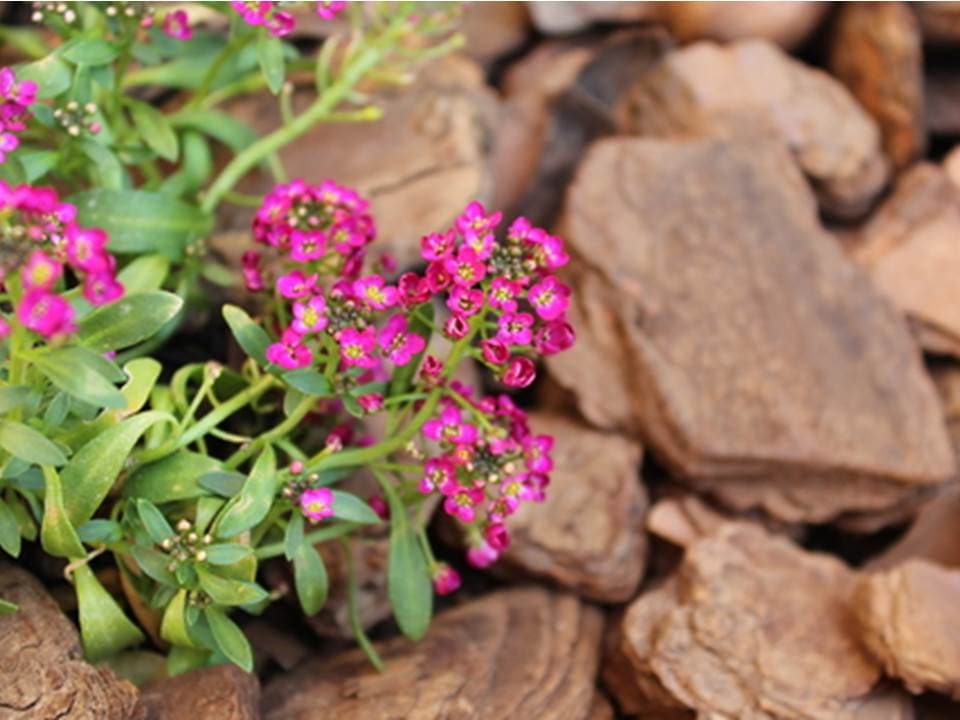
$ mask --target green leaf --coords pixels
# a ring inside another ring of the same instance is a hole
[[[70,87],[72,80],[71,68],[58,55],[52,54],[39,60],[20,67],[16,69],[16,76],[18,81],[31,81],[36,83],[38,87],[37,95],[39,99],[48,99],[58,96]]]
[[[76,194],[69,199],[78,207],[78,222],[83,225],[101,227],[110,234],[110,250],[120,253],[158,253],[173,260],[182,259],[185,246],[208,232],[212,226],[212,218],[197,207],[164,194],[137,190],[95,189]]]
[[[307,543],[301,543],[293,559],[295,585],[298,598],[306,615],[313,615],[320,611],[325,603],[328,595],[328,578],[325,566],[321,557],[315,548]]]
[[[104,360],[87,348],[79,347],[65,347],[37,357],[34,364],[55,386],[74,397],[98,407],[121,408],[125,407],[126,401],[118,389],[102,374],[103,367],[99,360]]]
[[[80,143],[81,150],[91,162],[88,167],[95,184],[101,187],[104,191],[123,192],[133,192],[124,190],[129,187],[130,183],[127,173],[117,156],[107,147],[99,141],[89,138],[84,138]]]
[[[268,445],[258,457],[240,493],[232,498],[223,511],[216,526],[216,536],[222,538],[231,537],[251,528],[262,520],[270,510],[280,483],[280,477],[276,470],[276,459],[273,447]]]
[[[12,455],[25,461],[42,465],[62,466],[67,463],[67,458],[59,448],[42,434],[33,428],[21,423],[8,420],[0,420],[0,446]]]
[[[223,497],[230,498],[236,495],[241,491],[246,480],[246,476],[241,473],[229,471],[214,471],[206,473],[199,478],[199,485],[212,492]]]
[[[267,33],[260,33],[257,44],[257,53],[258,61],[268,87],[273,94],[278,94],[283,86],[285,74],[284,59],[284,50],[283,43],[279,38]]]
[[[381,522],[381,518],[376,513],[368,504],[358,497],[348,492],[337,490],[332,490],[333,496],[333,516],[339,519],[366,524],[376,524]]]
[[[43,420],[44,425],[50,428],[55,428],[61,425],[65,419],[70,408],[71,401],[70,396],[60,390],[54,396],[49,403],[44,413]]]
[[[75,569],[74,576],[78,602],[80,631],[86,656],[91,662],[96,662],[129,646],[142,643],[145,639],[139,629],[127,618],[114,599],[103,587],[88,565],[82,564]]]
[[[8,554],[14,557],[19,556],[21,545],[21,538],[19,524],[15,515],[8,505],[0,498],[0,547]]]
[[[244,605],[261,601],[268,597],[268,593],[261,587],[255,583],[248,582],[227,578],[212,572],[200,564],[196,568],[201,588],[216,603],[229,606]]]
[[[154,254],[137,257],[133,260],[117,274],[117,279],[124,287],[127,293],[137,293],[160,289],[169,273],[170,265],[170,260],[162,255]]]
[[[162,367],[158,362],[150,358],[137,358],[125,364],[123,369],[128,378],[127,383],[120,389],[126,401],[125,412],[131,413],[140,411],[146,403],[161,373]]]
[[[187,589],[180,589],[166,607],[160,627],[160,636],[175,646],[184,647],[197,647],[195,643],[189,634],[184,614],[187,596]]]
[[[284,373],[282,376],[285,382],[295,389],[305,394],[321,397],[326,397],[331,395],[332,389],[330,383],[324,375],[310,368],[303,368]]]
[[[84,557],[86,553],[64,508],[61,478],[52,467],[44,466],[43,471],[45,482],[44,510],[41,531],[41,546],[49,554],[61,557],[75,558]]]
[[[178,584],[174,574],[169,570],[170,558],[162,552],[154,548],[150,548],[139,545],[133,545],[130,549],[131,554],[139,566],[150,578],[163,585],[177,588]]]
[[[56,164],[59,158],[59,153],[49,150],[26,150],[19,152],[16,156],[23,170],[25,179],[27,183],[33,183],[40,178],[47,174]]]
[[[175,420],[167,413],[152,411],[132,416],[94,437],[78,451],[63,470],[63,482],[69,493],[66,498],[66,508],[73,525],[78,526],[89,520],[108,494],[134,446],[147,429],[160,422],[175,424]]]
[[[199,131],[219,141],[235,152],[239,152],[255,142],[258,138],[257,133],[247,125],[230,115],[214,110],[186,110],[169,117],[171,122],[176,128],[187,128]]]
[[[303,541],[304,533],[304,522],[303,515],[296,509],[291,517],[285,530],[284,539],[284,553],[287,560],[292,561],[296,555]]]
[[[137,511],[144,526],[152,540],[158,544],[162,544],[164,540],[171,539],[175,533],[161,511],[152,503],[148,500],[141,498],[136,501]]]
[[[74,64],[91,66],[106,65],[118,57],[119,49],[113,44],[101,39],[84,39],[71,44],[61,53],[64,59]]]
[[[419,640],[426,634],[432,613],[433,592],[427,566],[417,540],[416,534],[410,526],[407,511],[393,486],[388,481],[380,480],[391,511],[391,527],[388,560],[388,595],[398,626],[403,634],[413,640]]]
[[[116,521],[103,518],[96,518],[88,521],[76,529],[78,536],[84,543],[91,544],[97,543],[108,544],[118,543],[123,539],[124,535],[121,525]]]
[[[150,104],[128,98],[127,103],[130,109],[133,121],[143,140],[157,155],[171,162],[175,162],[179,154],[179,142],[177,136],[165,115]]]
[[[269,337],[262,327],[255,323],[246,312],[239,307],[227,304],[223,306],[222,314],[237,342],[247,355],[262,365],[266,364],[265,352],[271,341]]]
[[[192,451],[181,450],[155,462],[140,467],[125,481],[122,493],[125,498],[144,498],[156,503],[160,503],[193,499],[207,494],[198,482],[205,474],[219,470],[220,464],[218,460]]]
[[[249,643],[241,629],[218,608],[208,607],[203,611],[213,636],[220,650],[225,657],[248,672],[252,672],[253,666],[253,657]]]
[[[9,614],[16,612],[20,608],[15,604],[0,598],[0,615]]]
[[[232,565],[248,557],[252,554],[252,549],[250,546],[237,543],[223,543],[210,546],[206,548],[206,562],[213,565]]]
[[[362,407],[357,400],[352,394],[348,394],[341,397],[344,408],[350,415],[356,418],[363,418],[366,414]]]
[[[425,341],[424,349],[405,365],[395,368],[389,387],[389,396],[391,397],[407,393],[411,388],[415,374],[419,367],[430,341],[432,331],[424,318],[432,322],[434,318],[434,308],[431,302],[427,302],[420,305],[410,317],[410,331],[423,337]]]
[[[30,396],[30,388],[23,386],[4,386],[0,388],[0,414],[4,414],[15,408],[24,404]]]
[[[126,348],[149,338],[161,328],[180,311],[184,301],[176,295],[162,291],[150,291],[126,295],[117,301],[96,309],[79,322],[77,338],[81,344],[99,351],[106,351]]]

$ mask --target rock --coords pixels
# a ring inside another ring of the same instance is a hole
[[[502,559],[504,568],[547,579],[586,598],[600,602],[624,602],[635,596],[645,567],[646,541],[643,531],[643,516],[647,506],[646,494],[638,476],[642,450],[637,444],[616,435],[597,432],[561,416],[532,415],[531,425],[534,432],[555,436],[553,455],[555,465],[545,503],[523,503],[507,525],[513,540]]]
[[[885,151],[895,167],[902,169],[923,153],[925,145],[922,38],[916,16],[906,3],[851,2],[842,4],[838,10],[829,63],[831,71],[878,122]]]
[[[651,533],[680,547],[688,547],[705,536],[713,533],[721,526],[729,522],[730,518],[710,507],[695,495],[687,495],[666,498],[655,503],[647,514],[646,527]]]
[[[706,135],[727,136],[757,132],[754,126],[764,127],[786,145],[814,187],[822,209],[832,216],[850,220],[865,215],[887,182],[890,172],[880,144],[880,134],[875,121],[863,111],[847,90],[829,75],[795,61],[775,46],[763,41],[746,40],[723,46],[703,41],[668,54],[659,67],[640,77],[625,104],[622,123],[624,131],[668,137]]]
[[[960,703],[957,703],[943,696],[932,694],[926,694],[915,699],[915,720],[955,720],[955,718],[960,717]]]
[[[234,665],[217,665],[192,671],[148,685],[144,690],[140,701],[147,720],[258,720],[259,714],[260,686],[256,676],[245,672]]]
[[[952,67],[946,68],[935,67],[927,70],[925,81],[925,115],[927,131],[935,135],[952,136],[960,134],[960,78]]]
[[[906,533],[899,540],[866,564],[865,569],[876,571],[893,568],[913,558],[922,558],[947,567],[960,569],[960,537],[955,529],[960,526],[960,484],[951,484],[923,507]]]
[[[545,1],[529,3],[528,7],[534,24],[537,30],[548,35],[567,34],[573,33],[586,29],[596,23],[629,23],[655,19],[657,15],[657,2],[608,2],[602,1],[580,2],[563,2]]]
[[[935,44],[956,44],[960,39],[960,2],[919,2],[911,4],[912,9],[917,13],[925,41]]]
[[[880,667],[860,646],[849,603],[856,586],[856,575],[835,558],[805,551],[752,525],[730,522],[689,547],[677,575],[652,592],[639,596],[612,627],[601,676],[624,714],[646,718],[710,718],[718,720],[852,720],[910,718],[909,699],[900,693],[871,694],[881,675]]]
[[[375,670],[360,650],[310,660],[291,674],[282,676],[266,686],[262,708],[264,720],[335,718],[339,720],[370,720],[374,718],[460,719],[483,720],[497,718],[559,718],[579,720],[588,718],[595,693],[594,681],[597,668],[602,617],[598,610],[581,604],[573,595],[551,594],[541,589],[509,589],[462,605],[436,617],[426,638],[416,645],[400,636],[377,644],[377,649],[386,664],[382,674]]]
[[[586,720],[614,720],[615,716],[613,707],[602,693],[597,692],[594,697]]]
[[[72,720],[124,720],[134,718],[138,692],[132,684],[119,678],[106,666],[93,666],[84,661],[78,632],[37,580],[18,567],[6,561],[0,561],[0,598],[20,606],[17,612],[0,616],[0,716],[6,720],[57,720],[68,717]]]
[[[821,21],[829,4],[822,2],[784,2],[770,1],[758,4],[747,2],[668,2],[658,5],[659,16],[675,36],[683,43],[706,39],[727,42],[751,38],[768,40],[786,49],[792,49],[806,39]]]
[[[960,245],[956,241],[960,228],[960,192],[942,169],[930,163],[922,163],[906,172],[898,181],[892,194],[862,230],[860,239],[852,251],[853,258],[868,270],[876,284],[899,308],[921,323],[920,339],[937,351],[951,350],[960,342],[960,291],[954,281],[960,271]],[[946,335],[947,344],[936,337]]]
[[[920,488],[951,478],[955,466],[936,395],[901,318],[873,289],[867,277],[849,262],[819,224],[812,196],[787,155],[776,143],[626,139],[601,140],[592,146],[569,193],[563,229],[575,258],[568,280],[574,285],[570,318],[578,330],[578,343],[569,351],[546,361],[551,374],[578,397],[580,411],[595,425],[636,434],[676,474],[716,495],[725,505],[740,510],[758,506],[784,521],[823,521],[847,511],[879,510],[893,506]]]
[[[888,675],[901,679],[911,692],[919,693],[926,689],[950,695],[955,699],[960,699],[960,618],[956,612],[960,597],[960,571],[947,569],[916,558],[887,571],[866,576],[861,580],[856,597],[856,610],[866,647],[883,665]]]
[[[320,123],[280,153],[290,176],[317,182],[328,177],[356,188],[370,199],[379,234],[373,249],[394,252],[401,266],[419,261],[419,237],[448,226],[471,200],[490,201],[491,181],[489,153],[498,116],[498,104],[492,91],[485,84],[480,67],[462,56],[448,56],[425,65],[411,89],[385,92],[377,102],[385,111],[381,120],[370,123]],[[228,111],[261,133],[281,125],[276,99],[269,95],[261,95],[228,105]],[[255,181],[248,180],[243,190],[262,194],[273,184],[264,176]],[[248,229],[251,213],[235,213],[229,220],[234,229]],[[314,97],[313,90],[295,93],[295,107],[301,108]]]
[[[526,5],[521,2],[482,3],[472,2],[463,4],[462,30],[466,40],[465,52],[473,59],[483,64],[488,64],[500,57],[516,50],[524,44],[527,39],[530,28],[530,19]]]

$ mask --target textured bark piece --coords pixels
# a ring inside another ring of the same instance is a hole
[[[135,710],[138,692],[132,684],[119,678],[106,666],[92,666],[84,661],[79,637],[76,629],[37,580],[15,565],[0,560],[0,597],[19,606],[19,612],[0,616],[0,717],[9,720],[53,720],[67,717],[78,720],[123,720],[139,717]]]
[[[893,568],[912,558],[922,558],[947,567],[960,569],[960,534],[956,531],[960,526],[960,485],[953,484],[942,492],[923,507],[907,532],[899,540],[866,564],[865,568],[871,571],[877,571]]]
[[[845,511],[878,510],[893,505],[916,486],[935,484],[953,475],[954,463],[937,398],[900,316],[879,297],[862,271],[848,263],[818,222],[813,198],[787,156],[775,143],[620,139],[599,141],[588,154],[568,195],[564,232],[577,259],[568,278],[575,287],[571,317],[578,329],[579,344],[547,362],[557,380],[577,395],[583,415],[596,424],[636,432],[677,474],[718,495],[724,503],[740,510],[759,505],[784,520],[824,520]]]
[[[668,136],[713,135],[728,137],[739,133],[744,122],[765,126],[788,147],[816,190],[821,209],[834,216],[850,219],[864,215],[887,183],[889,169],[881,147],[878,127],[841,84],[825,73],[796,62],[775,46],[763,41],[747,40],[723,46],[703,41],[668,54],[659,68],[644,75],[636,84],[624,109],[624,129],[642,134]]]
[[[870,272],[876,284],[898,307],[921,324],[920,341],[934,351],[951,351],[960,340],[960,291],[955,280],[960,270],[960,245],[956,242],[960,229],[960,193],[945,171],[933,164],[923,163],[912,168],[899,179],[893,193],[864,228],[851,255]]]
[[[873,655],[882,663],[888,675],[901,679],[911,692],[919,693],[927,689],[960,698],[960,616],[956,613],[960,599],[960,571],[947,569],[923,560],[911,560],[898,567],[862,578],[857,593],[856,609],[865,644]]]
[[[917,13],[925,41],[936,44],[951,44],[960,43],[960,2],[919,2],[911,3],[912,9]]]
[[[871,694],[881,674],[879,666],[860,646],[850,604],[857,576],[835,558],[805,551],[752,525],[731,522],[689,547],[677,575],[655,591],[637,599],[613,628],[602,670],[603,679],[624,712],[641,717],[708,717],[720,720],[788,720],[887,719],[911,717],[909,699],[901,693],[885,691],[880,695]]]
[[[477,3],[464,3],[461,30],[466,38],[465,51],[469,56],[481,63],[489,63],[501,56],[517,49],[526,41],[531,25],[526,3],[517,2]]]
[[[596,23],[630,23],[647,20],[654,20],[657,16],[657,2],[610,2],[602,1],[580,2],[563,2],[545,1],[528,3],[528,7],[535,27],[541,32],[551,35],[568,34],[584,30]]]
[[[915,13],[904,3],[851,2],[840,5],[831,48],[830,69],[853,94],[864,108],[876,119],[880,127],[885,151],[897,168],[904,168],[923,152],[925,144],[922,39]]]
[[[144,689],[140,701],[146,720],[254,720],[259,719],[260,685],[256,676],[245,672],[234,665],[218,665],[192,671],[151,684]]]
[[[417,645],[399,637],[376,645],[387,667],[379,674],[359,650],[310,661],[294,672],[265,686],[263,707],[264,720],[370,720],[374,718],[477,720],[516,718],[560,718],[578,720],[587,718],[595,692],[594,679],[597,668],[602,617],[598,610],[581,604],[575,597],[532,588],[503,591],[455,608],[436,617],[426,638]]]
[[[461,56],[449,56],[425,65],[411,89],[384,92],[378,104],[385,110],[382,120],[371,123],[321,123],[280,152],[290,176],[317,182],[328,177],[355,187],[370,199],[378,230],[376,250],[394,252],[401,265],[419,260],[419,240],[422,235],[447,227],[471,200],[489,201],[491,191],[490,148],[498,114],[498,103],[492,91],[485,84],[481,70],[473,61]],[[274,97],[266,95],[233,104],[230,111],[261,133],[282,124]],[[245,188],[251,192],[263,192],[272,185],[266,177]],[[295,106],[302,107],[315,96],[312,91],[295,94]],[[240,228],[249,227],[250,214],[237,213],[231,220]]]
[[[768,40],[786,49],[791,49],[805,40],[821,21],[827,9],[827,2],[785,2],[769,1],[761,3],[739,2],[669,2],[658,5],[659,16],[682,42],[709,39],[728,42],[748,38],[758,38]]]
[[[645,568],[646,540],[643,530],[643,517],[648,501],[638,476],[642,450],[637,444],[620,436],[597,432],[569,419],[557,416],[533,415],[532,430],[555,436],[553,455],[555,465],[545,503],[524,503],[507,524],[513,540],[502,560],[506,567],[548,579],[587,598],[602,602],[623,602],[634,597]]]

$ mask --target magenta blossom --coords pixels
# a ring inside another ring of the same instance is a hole
[[[443,260],[444,268],[450,276],[454,284],[465,287],[470,287],[482,281],[486,274],[486,264],[473,248],[466,246],[461,246],[454,257],[449,257]]]
[[[111,302],[120,298],[124,292],[123,286],[116,280],[114,275],[108,272],[87,274],[83,282],[83,294],[86,300],[97,306]]]
[[[162,30],[168,36],[178,40],[190,40],[193,36],[193,31],[190,25],[187,13],[183,10],[179,9],[165,15],[162,22]]]
[[[368,394],[360,395],[356,397],[357,402],[364,411],[366,413],[371,414],[379,411],[383,408],[384,402],[384,396],[380,393],[370,393]]]
[[[319,0],[316,4],[316,12],[319,17],[324,20],[332,20],[345,9],[347,3],[343,0]]]
[[[472,201],[455,221],[455,227],[469,245],[475,250],[477,243],[484,244],[488,237],[492,242],[493,232],[502,219],[502,212],[488,214],[482,203]]]
[[[326,314],[326,301],[321,295],[315,295],[305,302],[298,302],[293,304],[293,319],[291,326],[296,332],[302,335],[322,331],[327,327],[328,321]]]
[[[413,272],[406,272],[398,278],[397,285],[400,302],[404,307],[409,308],[423,303],[430,299],[431,292],[430,287],[426,278],[420,276]]]
[[[296,230],[291,233],[291,244],[290,255],[291,259],[300,262],[308,262],[322,258],[327,251],[325,235],[320,231],[311,231],[309,232]]]
[[[449,288],[452,283],[452,277],[445,267],[444,260],[438,260],[430,263],[427,268],[425,275],[429,289],[434,293],[439,293]]]
[[[448,404],[444,408],[438,418],[433,418],[425,422],[422,429],[423,434],[430,440],[439,441],[445,441],[456,444],[463,443],[467,444],[475,442],[478,436],[477,428],[473,425],[463,421],[461,410],[454,405]]]
[[[568,349],[575,344],[575,333],[573,327],[567,322],[561,319],[548,322],[536,331],[534,338],[534,346],[538,353],[544,356],[554,355]]]
[[[563,316],[567,309],[569,302],[569,288],[553,276],[548,276],[540,282],[531,287],[528,293],[528,299],[538,315],[545,320],[555,320]]]
[[[499,552],[501,552],[509,546],[510,540],[509,534],[506,527],[501,523],[495,523],[488,526],[484,534],[486,540],[490,547]]]
[[[112,257],[107,253],[106,248],[108,238],[105,232],[99,228],[87,229],[74,228],[68,232],[66,242],[67,255],[71,265],[86,272],[108,272],[112,270]]]
[[[434,589],[437,595],[444,596],[452,593],[461,587],[461,580],[460,576],[455,569],[444,563],[440,563],[435,568],[432,578]]]
[[[440,359],[433,355],[426,355],[420,370],[420,376],[422,381],[429,385],[435,383],[440,377],[444,368],[444,364]]]
[[[388,309],[396,305],[399,299],[399,294],[397,288],[386,284],[384,278],[379,275],[371,275],[358,279],[353,286],[353,293],[371,308],[377,310],[383,310]]]
[[[71,332],[75,329],[72,322],[74,314],[73,309],[67,301],[61,297],[43,290],[31,290],[26,293],[17,308],[17,318],[24,327],[46,338]]]
[[[554,437],[547,435],[540,435],[526,437],[522,443],[526,465],[532,471],[538,473],[549,473],[553,468],[553,462],[550,454],[554,444]]]
[[[334,512],[333,504],[334,500],[333,492],[330,488],[323,487],[307,489],[303,491],[300,496],[300,504],[303,515],[310,521],[315,523],[329,517],[333,516]]]
[[[464,337],[469,333],[470,329],[469,321],[463,315],[453,315],[444,323],[444,334],[451,339],[460,339]]]
[[[534,321],[533,316],[527,313],[513,313],[501,315],[498,323],[497,339],[508,345],[528,345],[533,338],[532,328]]]
[[[449,492],[444,501],[444,509],[446,513],[457,518],[463,522],[470,523],[477,517],[476,508],[485,499],[483,489],[458,486]]]
[[[482,355],[485,361],[493,365],[501,365],[507,362],[510,357],[510,352],[509,348],[505,343],[498,339],[491,338],[482,341],[481,344]]]
[[[376,339],[375,332],[372,327],[368,327],[361,331],[354,328],[347,328],[342,331],[339,338],[339,343],[341,350],[341,357],[344,365],[366,368],[372,368],[376,366],[377,360],[372,354],[376,347]]]
[[[563,240],[558,237],[550,235],[543,231],[530,233],[527,239],[534,244],[533,256],[539,267],[551,271],[559,269],[569,262],[569,256],[565,250]]]
[[[477,314],[483,307],[485,298],[483,290],[457,286],[451,292],[447,300],[447,306],[457,315],[464,317],[469,317]]]
[[[518,307],[517,298],[520,294],[520,288],[517,283],[500,277],[496,277],[492,281],[488,299],[490,306],[496,309],[514,313]]]
[[[448,458],[441,457],[428,459],[424,466],[424,473],[418,486],[420,493],[428,494],[444,486],[454,480],[455,466]]]
[[[288,299],[299,299],[311,295],[316,285],[318,276],[314,274],[308,276],[299,270],[294,270],[277,278],[276,285],[277,291],[284,297]]]
[[[30,255],[21,270],[21,278],[24,288],[28,290],[51,290],[63,273],[63,266],[41,250],[34,250]]]
[[[426,343],[423,337],[416,333],[408,332],[408,323],[406,317],[402,315],[394,315],[379,332],[379,344],[390,361],[398,366],[406,365],[425,348]]]
[[[474,567],[479,568],[483,568],[487,567],[496,561],[499,556],[499,552],[493,548],[484,540],[480,544],[470,547],[467,552],[467,558],[469,563]]]
[[[280,342],[269,345],[266,351],[266,359],[271,363],[287,369],[296,369],[309,366],[313,358],[311,349],[302,344],[302,336],[293,329],[289,328],[283,332]]]
[[[515,356],[509,363],[501,378],[502,382],[509,387],[520,388],[526,387],[533,383],[536,376],[536,369],[534,364],[529,358],[522,356]]]
[[[444,260],[450,256],[456,243],[456,235],[453,230],[449,230],[443,233],[432,233],[422,237],[420,242],[421,250],[421,254],[424,259],[429,261]]]

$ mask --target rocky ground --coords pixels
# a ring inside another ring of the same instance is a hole
[[[444,225],[475,197],[553,228],[569,240],[577,347],[550,361],[532,400],[537,428],[557,436],[557,470],[547,504],[526,508],[511,521],[514,545],[491,574],[468,573],[464,590],[442,607],[427,638],[416,646],[394,635],[382,583],[387,541],[372,535],[359,552],[363,623],[371,628],[387,669],[380,674],[349,644],[343,604],[343,560],[330,550],[331,606],[303,623],[286,605],[246,625],[257,654],[258,677],[222,666],[171,679],[156,679],[159,655],[135,652],[112,668],[85,664],[53,569],[31,565],[48,587],[9,563],[0,567],[0,596],[19,603],[21,613],[0,617],[0,718],[463,719],[937,720],[960,717],[960,502],[956,459],[960,434],[960,174],[960,23],[960,3],[540,3],[471,4],[466,11],[467,51],[436,62],[409,88],[386,97],[380,124],[319,127],[287,151],[290,172],[352,184],[371,197],[386,247],[413,263],[420,235]],[[261,130],[278,122],[272,99],[235,105],[235,114]],[[249,218],[226,217],[213,247],[228,249]],[[291,582],[280,562],[265,571],[274,589]]]

